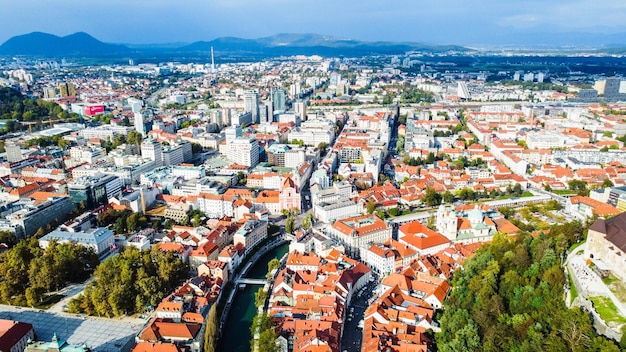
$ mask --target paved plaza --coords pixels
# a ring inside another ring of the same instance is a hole
[[[135,335],[142,326],[141,321],[137,320],[108,319],[89,317],[60,313],[54,313],[17,307],[0,305],[0,319],[7,319],[30,323],[34,326],[38,341],[50,341],[55,332],[60,339],[66,339],[68,343],[80,345],[84,344],[93,351],[102,352],[108,351],[113,352],[130,350]]]

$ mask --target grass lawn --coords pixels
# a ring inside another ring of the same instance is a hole
[[[570,305],[578,295],[577,289],[574,283],[572,277],[568,270],[569,283],[570,291]]]
[[[607,277],[602,279],[604,283],[616,297],[620,302],[626,302],[626,284],[611,273]]]
[[[610,273],[607,277],[602,279],[602,280],[607,286],[610,285],[615,282],[619,280],[612,275]]]
[[[584,241],[580,241],[580,242],[572,244],[572,245],[569,249],[569,253],[572,253],[573,251],[584,243],[586,242]]]
[[[64,295],[56,294],[53,294],[49,295],[45,295],[41,303],[34,308],[36,308],[45,310],[50,308],[52,306],[60,301],[65,297]]]
[[[606,297],[597,296],[595,297],[590,297],[590,299],[594,304],[597,313],[607,322],[614,322],[620,324],[626,324],[626,318],[622,316],[619,312],[617,308],[610,298]]]
[[[577,193],[570,190],[553,190],[552,193],[556,193],[555,194],[564,196],[569,195],[577,195]]]

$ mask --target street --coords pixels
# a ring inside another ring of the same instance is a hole
[[[363,335],[363,329],[359,327],[360,323],[364,318],[364,314],[369,305],[369,299],[373,296],[373,292],[377,285],[376,281],[370,282],[354,295],[350,304],[345,313],[347,316],[344,323],[343,334],[341,344],[341,351],[356,352],[360,352]]]

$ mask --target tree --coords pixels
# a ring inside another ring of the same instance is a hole
[[[253,322],[251,328],[251,334],[253,337],[250,350],[260,352],[278,352],[279,350],[278,346],[276,343],[278,337],[274,330],[273,331],[271,318],[267,312],[263,312],[253,318]]]
[[[271,272],[279,268],[280,266],[280,262],[278,259],[274,258],[273,259],[269,261],[267,267],[268,265],[268,272]]]
[[[429,152],[429,154],[427,156],[425,163],[428,164],[433,164],[435,161],[436,160],[435,155],[433,152]]]
[[[192,149],[192,153],[195,154],[202,152],[204,149],[201,144],[195,143],[191,143]]]
[[[449,191],[447,191],[442,194],[442,201],[445,203],[452,203],[454,200],[454,195]]]
[[[320,154],[323,155],[325,154],[329,146],[329,144],[325,142],[320,142],[318,145],[318,149],[320,150]]]
[[[432,188],[428,187],[422,199],[422,202],[429,206],[436,206],[441,204],[442,196],[438,193]]]
[[[404,151],[405,139],[405,137],[401,135],[400,135],[397,140],[396,145],[396,151],[398,154]]]
[[[139,227],[139,214],[137,213],[131,213],[126,219],[126,226],[127,230],[131,233],[136,231]]]
[[[375,210],[377,206],[375,202],[371,200],[369,200],[366,204],[366,209],[368,214],[372,214]]]
[[[44,294],[46,290],[40,287],[32,286],[34,287],[28,287],[25,292],[26,299],[29,306],[33,307],[37,306],[42,300]]]
[[[132,130],[128,132],[128,137],[127,135],[126,142],[129,144],[133,144],[139,146],[141,143],[143,139],[143,138],[142,134],[134,130]]]
[[[217,347],[216,342],[218,335],[219,321],[217,311],[217,305],[218,304],[214,303],[209,311],[207,319],[204,340],[204,352],[215,352]]]
[[[523,191],[520,184],[518,183],[516,183],[512,189],[512,192],[515,196],[520,197],[522,195]]]
[[[285,231],[288,233],[294,233],[292,232],[296,229],[294,228],[295,222],[295,217],[291,215],[289,215],[286,220],[285,223]]]
[[[17,242],[16,237],[12,232],[8,231],[0,231],[0,243],[5,243],[9,247],[10,247],[14,246]]]
[[[586,196],[590,193],[587,187],[587,182],[583,180],[582,180],[573,179],[568,182],[568,185],[570,190],[577,191],[577,194],[582,196]]]
[[[201,216],[200,214],[195,214],[192,219],[191,222],[193,227],[197,227],[202,225],[202,221]]]
[[[136,313],[145,310],[148,305],[155,306],[159,303],[163,296],[172,290],[187,275],[188,269],[181,259],[176,256],[171,252],[163,253],[157,248],[140,251],[133,247],[128,247],[120,254],[115,256],[99,265],[94,274],[94,280],[85,289],[84,294],[70,301],[72,309],[79,309],[79,313],[110,317]]]
[[[302,219],[302,223],[301,225],[302,229],[306,231],[307,230],[311,227],[312,223],[312,216],[313,215],[309,214]]]
[[[267,293],[262,286],[255,292],[255,304],[257,308],[260,307],[264,306],[266,299],[268,294]]]
[[[603,179],[602,188],[607,188],[614,187],[614,183],[608,178]]]
[[[574,241],[562,235],[580,226],[576,223],[557,225],[551,228],[550,234],[533,237],[529,234],[522,234],[512,238],[497,232],[490,244],[486,244],[471,258],[464,262],[464,270],[454,272],[450,296],[444,303],[443,313],[440,320],[441,331],[436,336],[439,351],[511,351],[515,350],[540,351],[618,351],[617,345],[595,333],[588,314],[578,308],[568,309],[563,299],[563,289],[566,279],[559,259]]]
[[[428,219],[427,223],[427,227],[431,229],[435,229],[436,223],[436,221],[434,213],[431,213]]]

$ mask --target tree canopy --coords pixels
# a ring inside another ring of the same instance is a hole
[[[78,119],[78,115],[73,113],[66,112],[61,106],[54,102],[46,101],[42,99],[33,99],[26,96],[14,89],[7,87],[0,87],[0,100],[3,104],[0,104],[0,119],[5,120],[23,121],[28,122],[52,119],[66,120],[73,119]],[[9,123],[0,133],[13,132],[19,126],[14,123]]]
[[[76,244],[52,242],[45,250],[39,247],[37,239],[32,237],[21,241],[11,249],[0,256],[0,302],[21,305],[36,305],[44,293],[57,290],[69,282],[75,283],[84,281],[96,267],[99,261],[93,249]]]
[[[177,286],[187,275],[187,266],[171,252],[164,253],[156,248],[140,251],[133,247],[128,247],[120,254],[100,264],[94,274],[95,279],[86,288],[84,293],[70,301],[68,305],[69,312],[110,317],[128,315],[144,311],[148,305],[156,307],[163,297]]]
[[[456,272],[452,281],[453,291],[444,304],[444,312],[441,321],[442,331],[435,336],[440,352],[458,351],[618,351],[617,346],[611,341],[594,333],[590,316],[579,308],[567,309],[563,298],[565,285],[567,281],[562,268],[561,257],[573,241],[570,231],[576,231],[580,224],[576,223],[572,228],[555,226],[550,236],[542,235],[535,238],[525,234],[512,239],[503,235],[496,235],[491,244],[484,245],[474,257],[465,262],[464,270]]]

